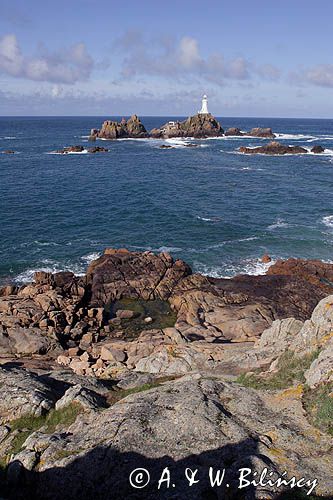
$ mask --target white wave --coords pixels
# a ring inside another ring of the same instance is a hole
[[[33,281],[35,272],[41,271],[46,272],[54,273],[66,271],[71,272],[78,276],[82,276],[85,274],[83,267],[77,264],[61,264],[60,262],[54,261],[50,259],[45,259],[40,263],[42,264],[35,267],[27,269],[16,276],[13,281],[17,283],[28,283]]]
[[[273,230],[281,228],[289,227],[290,225],[282,219],[280,218],[278,218],[277,221],[276,221],[267,227],[268,230]]]
[[[279,133],[275,133],[276,137],[276,139],[296,140],[315,139],[317,139],[317,137],[312,135],[298,134]]]
[[[273,258],[270,263],[265,263],[260,259],[250,260],[250,258],[246,264],[245,263],[244,269],[244,273],[250,275],[262,275],[266,274],[268,270],[276,261]]]
[[[7,140],[12,140],[18,138],[15,136],[5,136],[4,139]]]
[[[316,156],[333,156],[333,150],[331,149],[326,148],[322,153],[315,153],[311,151],[312,147],[306,146],[303,147],[308,151],[308,154]]]
[[[34,243],[39,246],[59,246],[59,244],[55,242],[52,241],[48,242],[44,242],[36,240],[34,240]]]
[[[173,138],[169,138],[171,139],[166,139],[165,142],[169,145],[171,145],[176,148],[185,148],[190,146],[193,144],[189,139]]]
[[[329,215],[322,218],[322,223],[328,227],[333,228],[333,215]]]
[[[259,259],[247,259],[242,262],[238,264],[234,264],[227,267],[217,266],[209,266],[198,262],[194,263],[195,271],[207,276],[215,278],[219,278],[230,279],[237,275],[244,274],[256,276],[266,274],[270,266],[274,264],[277,261],[274,259],[268,263],[264,263]]]
[[[87,154],[89,150],[85,149],[82,151],[78,152],[74,151],[62,153],[63,152],[51,151],[53,152],[48,152],[45,154],[56,155],[66,156],[69,155],[76,155]]]
[[[86,255],[82,257],[81,256],[81,260],[85,262],[87,264],[89,264],[95,260],[97,260],[102,254],[98,252],[93,252],[93,253]]]
[[[216,216],[210,217],[205,217],[197,216],[197,219],[205,222],[220,222],[222,220],[221,218]]]
[[[175,252],[179,252],[183,250],[183,249],[179,247],[175,247],[161,246],[161,247],[151,250],[155,252],[161,253],[168,252],[166,253]]]

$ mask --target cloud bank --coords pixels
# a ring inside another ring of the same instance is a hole
[[[89,55],[83,43],[78,43],[66,49],[56,52],[50,52],[43,48],[37,56],[28,57],[23,54],[15,34],[7,34],[0,39],[0,72],[14,77],[37,81],[43,81],[56,83],[71,84],[81,81],[85,81],[90,77],[94,64],[92,57]]]

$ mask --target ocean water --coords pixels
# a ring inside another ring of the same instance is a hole
[[[236,151],[240,145],[255,146],[265,144],[268,140],[252,138],[223,138],[204,140],[138,140],[100,141],[101,145],[109,147],[109,153],[57,155],[49,153],[65,146],[80,144],[88,147],[87,137],[91,128],[100,126],[105,117],[8,118],[2,117],[0,121],[0,150],[14,149],[17,155],[0,155],[0,281],[13,279],[19,282],[31,280],[34,270],[70,270],[83,274],[88,263],[99,255],[105,247],[126,247],[133,250],[170,251],[173,256],[183,258],[197,271],[217,277],[231,276],[243,272],[256,274],[265,272],[266,268],[259,260],[267,252],[273,259],[290,257],[317,258],[329,261],[333,258],[333,120],[218,118],[223,127],[238,126],[244,131],[256,126],[270,126],[283,143],[310,147],[319,144],[326,148],[324,155],[295,155],[278,157],[241,155]],[[161,125],[174,117],[142,117],[146,129]],[[185,148],[186,141],[198,144],[196,148]],[[174,145],[173,149],[160,149],[162,143]]]

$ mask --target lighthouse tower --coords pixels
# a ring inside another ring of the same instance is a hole
[[[206,95],[203,95],[202,101],[202,105],[201,110],[197,113],[202,114],[209,114],[208,109],[208,100]]]

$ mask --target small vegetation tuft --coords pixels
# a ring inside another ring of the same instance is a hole
[[[286,351],[280,358],[278,363],[277,370],[275,373],[270,374],[266,372],[262,373],[243,374],[238,377],[236,381],[244,386],[257,389],[278,390],[285,389],[297,383],[304,383],[305,381],[304,373],[310,366],[314,359],[318,357],[320,351],[315,351],[298,358],[292,351]]]
[[[12,440],[10,448],[5,457],[0,457],[0,467],[4,468],[11,455],[15,455],[21,451],[23,444],[32,433],[42,428],[45,433],[53,433],[56,429],[58,425],[65,427],[67,427],[75,421],[78,414],[82,412],[82,406],[77,403],[72,403],[67,406],[59,410],[52,409],[48,414],[40,416],[28,415],[24,415],[14,420],[9,423],[10,429],[9,437],[16,431],[14,438]]]
[[[167,377],[162,377],[153,382],[144,384],[143,385],[128,389],[117,389],[110,391],[107,397],[107,401],[109,405],[112,405],[132,394],[138,393],[149,390],[158,386],[165,382],[173,380],[178,377],[170,376],[165,376]]]
[[[323,431],[333,436],[333,383],[331,382],[318,387],[314,389],[306,388],[303,397],[303,404],[311,423]]]

